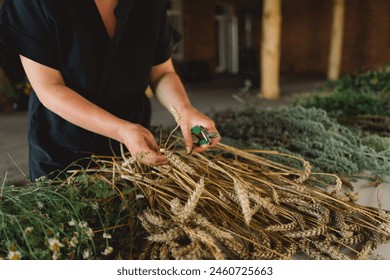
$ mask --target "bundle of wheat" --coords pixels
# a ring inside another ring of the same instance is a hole
[[[215,150],[200,154],[196,152],[188,156],[181,147],[174,146],[180,141],[176,140],[167,148],[161,150],[172,163],[168,166],[148,167],[138,162],[139,157],[131,158],[94,158],[97,168],[89,171],[105,178],[115,186],[116,181],[126,180],[141,190],[149,203],[149,207],[139,217],[148,235],[145,241],[143,253],[135,257],[142,259],[290,259],[298,258],[311,259],[366,259],[379,244],[387,243],[390,239],[390,215],[388,211],[377,208],[361,206],[355,203],[356,194],[344,191],[341,180],[336,175],[328,174],[335,181],[333,186],[320,179],[325,175],[312,173],[309,162],[296,157],[292,157],[302,163],[302,170],[283,165],[269,160],[260,155],[266,153],[274,153],[280,156],[291,156],[273,152],[256,150],[245,151],[221,144]]]

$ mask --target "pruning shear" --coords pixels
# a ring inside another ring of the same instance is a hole
[[[196,126],[191,129],[191,131],[193,140],[193,144],[194,143],[200,146],[204,145],[208,145],[212,143],[212,139],[215,138],[219,137],[219,134],[215,132],[211,132],[207,131],[207,129],[202,126]]]

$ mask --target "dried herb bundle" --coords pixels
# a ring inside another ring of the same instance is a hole
[[[312,164],[313,170],[350,176],[362,171],[369,171],[379,175],[387,176],[390,169],[390,146],[377,150],[377,144],[374,148],[369,146],[371,141],[362,142],[361,135],[353,131],[331,119],[324,110],[313,108],[306,109],[301,106],[282,108],[264,111],[265,110],[254,109],[241,112],[229,111],[215,113],[213,119],[218,125],[218,129],[223,137],[222,142],[240,148],[249,148],[274,150],[304,158]],[[289,165],[296,164],[286,157],[271,156],[273,160]]]
[[[147,232],[143,253],[132,258],[147,259],[290,259],[298,257],[309,259],[364,259],[380,244],[388,242],[390,237],[390,217],[388,211],[369,207],[360,206],[354,203],[354,194],[343,193],[340,179],[335,175],[327,174],[334,182],[331,186],[315,177],[308,162],[299,158],[279,154],[293,159],[301,164],[301,169],[292,168],[266,159],[260,154],[277,153],[257,150],[245,151],[221,144],[217,150],[204,153],[188,155],[183,151],[170,147],[180,161],[171,166],[149,167],[123,159],[95,159],[99,168],[90,171],[112,182],[123,180],[130,182],[143,193],[149,202],[149,209],[143,212],[140,217],[142,224]],[[195,172],[188,172],[189,168]]]
[[[367,92],[386,93],[390,93],[390,86],[389,82],[390,78],[390,64],[382,66],[375,69],[364,71],[360,71],[353,74],[344,76],[339,79],[335,81],[331,81],[327,82],[324,86],[325,89],[329,89],[335,92],[341,92],[349,90],[352,90],[356,92]]]
[[[389,117],[390,113],[390,65],[385,66],[377,69],[351,75],[345,76],[336,81],[329,82],[325,84],[323,92],[314,93],[309,96],[298,98],[295,104],[308,108],[312,107],[324,109],[333,117],[337,117],[339,122],[350,127],[354,127],[362,130],[379,134],[385,136],[390,136],[390,121]]]

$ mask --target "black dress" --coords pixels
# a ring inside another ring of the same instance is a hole
[[[147,127],[150,121],[150,102],[144,93],[148,84],[151,67],[162,63],[170,58],[172,46],[179,36],[169,23],[166,13],[163,0],[120,0],[115,10],[117,21],[116,31],[112,41],[109,37],[94,0],[5,0],[0,15],[0,42],[14,51],[39,63],[60,70],[66,85],[84,97],[116,116]],[[29,158],[30,176],[32,180],[56,171],[61,171],[71,164],[92,154],[101,155],[111,155],[119,152],[119,144],[109,139],[85,130],[66,121],[43,106],[34,92],[31,93],[29,108]]]

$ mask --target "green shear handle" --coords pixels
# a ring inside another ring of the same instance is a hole
[[[215,132],[211,132],[207,131],[207,129],[201,126],[196,126],[192,128],[191,131],[193,138],[193,142],[199,146],[208,145],[212,143],[212,139],[215,138],[219,137],[219,134]]]

